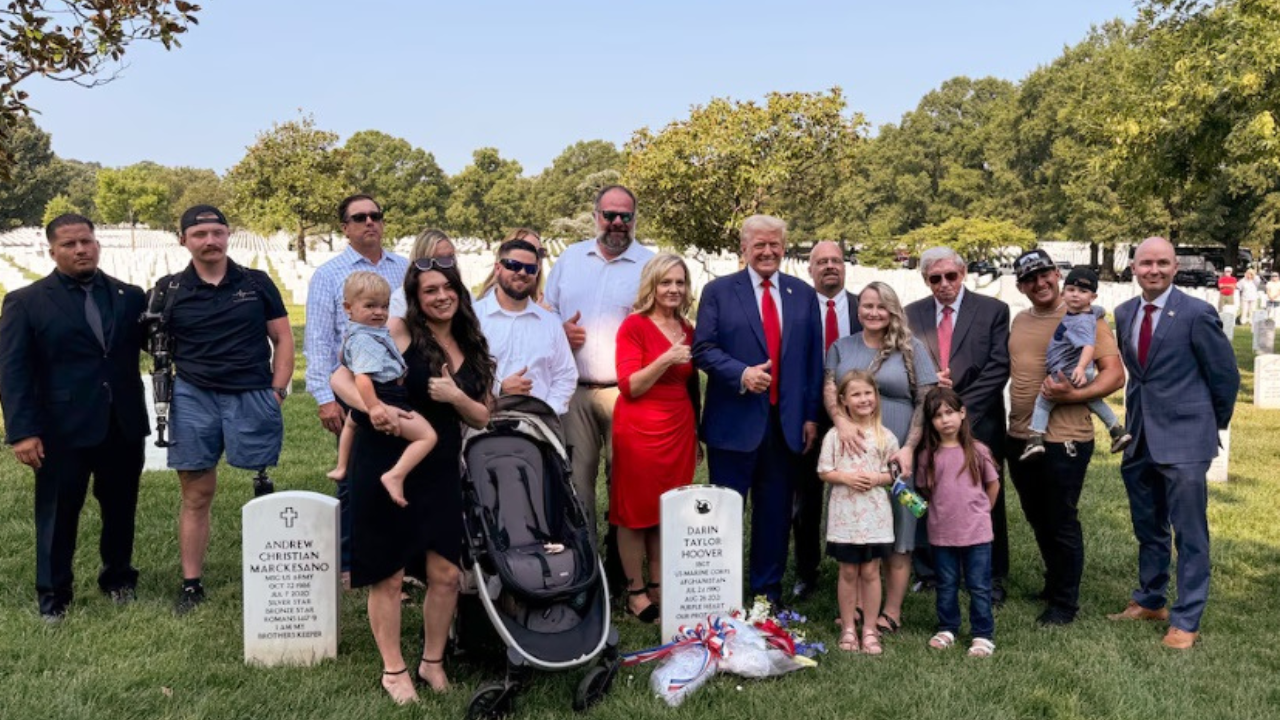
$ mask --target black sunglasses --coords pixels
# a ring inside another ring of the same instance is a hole
[[[456,264],[456,260],[454,256],[444,256],[435,258],[420,258],[413,261],[413,265],[419,272],[426,272],[435,269],[450,269],[454,268]]]
[[[928,277],[928,280],[931,285],[936,285],[941,283],[944,278],[949,283],[953,283],[957,281],[959,277],[959,273],[955,271],[951,271],[944,274],[933,274]]]
[[[534,276],[538,274],[539,270],[539,264],[529,264],[521,262],[512,258],[502,258],[497,261],[502,267],[511,272],[519,272],[523,270],[527,275]]]
[[[616,219],[621,219],[624,224],[629,224],[635,219],[635,212],[600,211],[600,214],[606,221],[611,223]]]
[[[362,224],[369,220],[376,222],[381,222],[385,214],[379,211],[366,212],[352,214],[348,218],[348,222],[353,222]]]

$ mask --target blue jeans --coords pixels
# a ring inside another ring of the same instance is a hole
[[[992,543],[963,547],[950,547],[936,546],[932,547],[938,580],[936,590],[936,603],[938,618],[938,631],[948,631],[958,635],[961,623],[958,594],[960,577],[962,569],[970,600],[970,629],[974,638],[994,639],[994,621],[991,602],[992,572]]]

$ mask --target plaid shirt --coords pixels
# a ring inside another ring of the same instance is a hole
[[[343,285],[348,275],[358,270],[373,271],[384,277],[393,288],[401,286],[408,269],[408,260],[384,249],[381,261],[374,264],[348,246],[341,254],[319,267],[313,276],[309,285],[304,347],[307,362],[306,390],[321,404],[333,401],[334,396],[329,384],[329,377],[339,365],[342,340],[348,321],[343,305]]]

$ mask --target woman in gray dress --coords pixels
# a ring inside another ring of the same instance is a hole
[[[922,405],[924,396],[938,383],[937,373],[926,346],[911,334],[902,305],[892,287],[880,282],[871,282],[859,295],[858,316],[864,331],[837,340],[827,353],[825,364],[824,402],[843,443],[852,450],[860,452],[862,439],[856,427],[838,412],[836,381],[851,369],[867,370],[875,376],[880,394],[882,422],[895,436],[901,448],[895,458],[901,464],[904,474],[911,474],[913,456],[922,434]],[[889,558],[883,609],[875,624],[881,632],[895,632],[900,625],[902,605],[910,578],[912,552],[915,545],[916,519],[906,507],[894,502],[894,552]]]

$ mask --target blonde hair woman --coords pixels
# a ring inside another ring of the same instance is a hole
[[[901,302],[891,287],[881,282],[871,282],[859,294],[858,317],[863,331],[837,340],[828,351],[825,364],[824,403],[842,442],[852,451],[862,452],[861,437],[854,425],[840,416],[835,379],[852,370],[864,370],[874,375],[880,394],[883,425],[893,432],[901,448],[894,457],[901,464],[904,474],[910,474],[913,453],[921,438],[923,425],[922,405],[925,394],[937,384],[937,373],[926,346],[911,334]],[[910,557],[915,545],[916,519],[902,504],[894,503],[894,548],[889,560],[884,605],[875,625],[880,632],[896,632],[901,621],[901,611],[910,575]]]
[[[644,623],[657,623],[660,618],[660,566],[659,497],[667,490],[692,483],[694,469],[702,455],[696,432],[700,403],[698,376],[692,362],[693,326],[687,316],[692,305],[688,268],[680,256],[664,252],[650,259],[643,269],[633,313],[624,320],[617,334],[616,365],[620,392],[614,411],[612,426],[612,474],[609,519],[618,526],[618,549],[627,579],[626,611]],[[645,585],[643,571],[647,560],[649,584]]]

